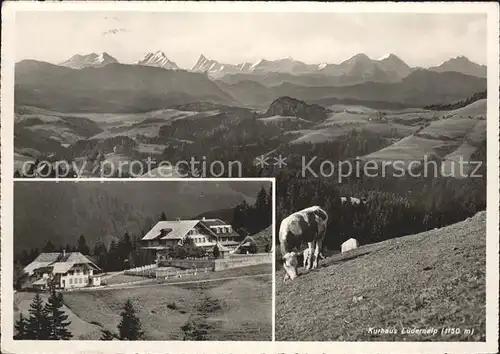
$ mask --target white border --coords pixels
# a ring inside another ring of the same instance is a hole
[[[496,2],[482,3],[452,2],[429,3],[408,2],[394,3],[363,3],[251,2],[112,2],[3,2],[2,7],[2,30],[1,105],[2,128],[1,165],[1,197],[2,235],[6,235],[2,241],[2,269],[10,267],[11,252],[13,220],[13,104],[14,54],[15,42],[14,37],[15,11],[74,11],[183,12],[330,12],[345,13],[349,12],[422,13],[486,13],[488,33],[488,64],[487,139],[488,146],[487,159],[488,166],[487,177],[487,272],[486,276],[487,290],[486,304],[487,312],[487,342],[326,342],[169,342],[165,345],[160,342],[129,342],[71,341],[71,350],[67,344],[36,341],[23,341],[21,345],[11,339],[13,330],[5,311],[12,312],[12,301],[11,272],[2,276],[2,351],[11,351],[17,353],[85,351],[115,352],[199,352],[200,343],[205,353],[252,353],[256,351],[263,353],[275,352],[286,353],[306,352],[311,353],[346,352],[360,352],[409,353],[413,352],[494,353],[498,351],[498,302],[499,260],[498,256],[499,194],[499,143],[498,139],[499,85],[499,6]],[[273,184],[273,193],[277,192]]]

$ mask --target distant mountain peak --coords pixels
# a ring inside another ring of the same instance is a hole
[[[80,54],[75,54],[69,59],[59,64],[62,66],[69,67],[75,69],[80,69],[90,67],[101,67],[113,63],[118,63],[118,61],[113,57],[106,52],[98,53],[93,52],[91,53],[82,55]]]
[[[191,71],[196,72],[205,72],[213,76],[221,76],[225,74],[232,73],[237,73],[241,72],[241,67],[236,65],[219,63],[218,61],[212,59],[208,59],[207,57],[201,54],[196,64],[192,67]]]
[[[372,60],[364,53],[359,53],[355,55],[350,58],[349,60],[355,59],[356,60]]]
[[[147,53],[142,60],[135,63],[138,65],[147,66],[158,67],[171,70],[178,70],[179,68],[176,63],[170,60],[163,51],[159,50],[154,52]]]
[[[398,60],[402,61],[398,56],[393,53],[389,53],[379,58],[378,61],[389,60]]]
[[[480,65],[470,60],[464,55],[460,55],[450,59],[443,62],[441,65],[429,68],[429,70],[439,72],[452,71],[459,72],[463,74],[468,75],[479,77],[486,77],[487,69],[485,65]]]

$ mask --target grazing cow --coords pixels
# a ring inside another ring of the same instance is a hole
[[[283,219],[280,226],[279,235],[280,246],[284,261],[285,275],[284,280],[290,279],[293,280],[298,276],[297,269],[298,262],[297,257],[297,253],[293,250],[298,248],[304,240],[308,245],[308,251],[305,252],[304,263],[307,269],[313,269],[317,268],[323,241],[326,233],[326,229],[328,221],[328,216],[326,212],[318,206],[313,206],[294,213]]]
[[[350,238],[350,239],[341,244],[341,251],[342,253],[355,249],[359,246],[359,244],[357,240],[353,238]]]

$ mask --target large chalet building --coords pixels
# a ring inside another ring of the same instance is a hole
[[[101,282],[101,270],[95,263],[79,252],[74,252],[66,253],[64,250],[62,253],[56,252],[42,253],[32,262],[25,267],[24,271],[28,274],[32,287],[42,289],[47,288],[49,281],[55,284],[55,288],[62,289],[76,288],[88,286],[99,286]]]
[[[232,226],[219,219],[210,219],[205,218],[197,220],[189,220],[159,221],[142,239],[142,248],[156,251],[156,257],[158,258],[164,254],[164,252],[178,244],[182,244],[189,237],[195,245],[210,251],[217,245],[221,248],[226,249],[230,251],[235,249],[240,243],[236,241],[240,235],[233,230]]]

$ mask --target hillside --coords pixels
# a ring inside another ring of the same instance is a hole
[[[268,109],[264,115],[267,117],[280,116],[291,116],[295,117],[304,118],[308,120],[318,122],[326,119],[327,117],[328,110],[321,106],[313,104],[313,105],[307,103],[290,97],[281,97],[272,102]]]
[[[241,104],[259,107],[266,106],[279,97],[287,96],[313,103],[331,104],[336,103],[360,102],[369,106],[371,101],[376,106],[385,109],[400,107],[421,107],[466,99],[476,93],[486,90],[486,79],[457,72],[436,72],[422,69],[413,72],[398,82],[381,82],[376,80],[361,82],[349,82],[345,84],[326,82],[302,75],[289,78],[280,78],[269,84],[267,75],[264,80],[261,76],[246,76],[240,80],[235,79],[216,82],[220,87],[238,100]],[[304,83],[304,77],[311,79]],[[352,70],[357,70],[355,65]]]
[[[102,67],[94,67],[77,70],[41,62],[27,60],[16,64],[15,73],[15,99],[17,105],[30,105],[62,112],[144,112],[179,104],[202,101],[208,101],[224,104],[234,104],[235,100],[228,94],[223,91],[203,74],[189,72],[181,70],[168,70],[157,67],[137,65],[128,65],[112,63]]]
[[[14,235],[14,246],[16,251],[44,246],[49,239],[56,245],[74,244],[79,236],[83,233],[90,245],[99,240],[109,242],[112,238],[121,237],[126,231],[137,235],[151,225],[161,213],[165,212],[168,218],[188,218],[206,211],[233,207],[245,199],[252,201],[262,183],[254,183],[255,188],[251,198],[224,182],[172,182],[150,181],[152,182],[95,183],[27,183],[17,182],[15,186]]]
[[[313,341],[485,341],[485,302],[486,212],[480,212],[470,219],[443,228],[360,247],[356,250],[343,254],[338,254],[321,261],[319,269],[306,273],[299,268],[300,277],[292,282],[283,282],[283,271],[278,271],[276,278],[276,340]],[[462,327],[462,335],[401,335],[402,325],[406,328],[441,328],[450,325]],[[369,334],[369,328],[394,328],[399,332],[395,334]],[[464,328],[474,328],[474,333],[468,336],[463,334]]]
[[[266,245],[271,246],[272,246],[273,242],[272,241],[272,232],[273,234],[272,226],[270,226],[265,229],[251,236],[257,245],[258,252],[265,252],[266,250]]]

